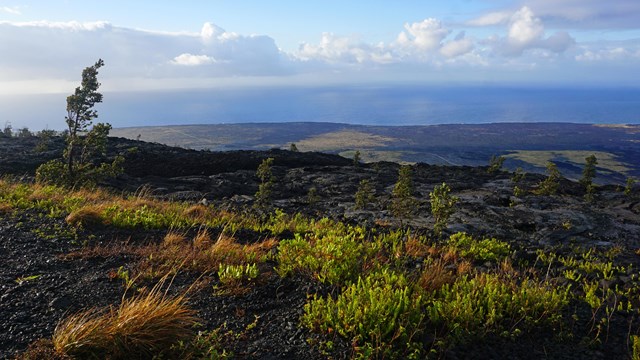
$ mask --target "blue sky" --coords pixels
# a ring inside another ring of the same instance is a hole
[[[640,82],[640,0],[560,0],[338,1],[263,1],[154,1],[34,0],[30,1],[0,0],[0,95],[39,93],[66,93],[76,85],[81,69],[102,57],[107,65],[101,72],[102,87],[108,91],[175,89],[235,86],[306,86],[374,83],[465,84],[488,84],[552,86],[638,86]]]

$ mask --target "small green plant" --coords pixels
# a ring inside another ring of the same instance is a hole
[[[547,178],[539,183],[537,188],[533,191],[537,195],[548,195],[548,196],[556,194],[559,186],[559,182],[561,175],[558,169],[556,164],[552,162],[548,162],[546,167],[548,176]]]
[[[334,332],[351,341],[359,358],[403,358],[419,356],[420,345],[415,342],[423,330],[424,315],[422,309],[422,296],[412,290],[404,276],[390,271],[383,271],[360,278],[353,284],[344,289],[335,300],[331,297],[323,298],[316,294],[305,306],[305,311],[301,322],[310,329],[328,334]]]
[[[525,196],[527,192],[518,186],[514,186],[513,193],[514,196],[520,198]]]
[[[254,264],[236,265],[226,265],[220,264],[219,268],[217,273],[221,283],[225,286],[236,286],[240,284],[245,281],[250,281],[258,277],[259,271],[255,263]]]
[[[490,175],[496,173],[501,170],[503,164],[506,159],[504,156],[500,156],[492,155],[491,160],[490,158],[489,165],[487,171]]]
[[[318,194],[317,188],[314,186],[310,187],[307,194],[307,201],[309,205],[313,205],[320,201],[322,199],[321,198]]]
[[[625,189],[624,188],[624,193],[626,196],[630,196],[632,192],[634,186],[636,182],[636,179],[632,177],[628,177],[626,180]]]
[[[640,336],[636,335],[632,335],[631,337],[632,345],[632,360],[640,360]]]
[[[506,258],[510,253],[510,245],[494,238],[485,238],[481,240],[477,240],[463,232],[452,234],[447,243],[447,244],[455,249],[461,256],[470,258],[477,261],[492,261],[497,262]]]
[[[299,152],[299,150],[296,144],[295,143],[291,143],[290,146],[289,150],[292,152]]]
[[[402,165],[399,170],[398,179],[393,189],[392,194],[391,212],[396,217],[402,219],[409,217],[414,213],[417,203],[413,196],[414,188],[413,190],[412,168],[408,165]]]
[[[526,175],[522,168],[518,167],[514,172],[511,178],[511,181],[514,183],[518,183],[523,180]]]
[[[446,183],[441,183],[443,185],[435,186],[433,190],[429,195],[431,204],[431,212],[434,218],[434,231],[440,236],[447,225],[450,216],[454,213],[454,206],[459,201],[457,197],[450,195],[451,189]]]
[[[271,201],[272,193],[272,189],[275,182],[275,178],[272,173],[272,167],[274,158],[267,158],[262,161],[257,170],[256,174],[260,181],[259,188],[255,195],[255,203],[257,207],[265,207],[269,205]]]
[[[360,181],[358,189],[355,195],[355,209],[366,209],[370,204],[374,203],[376,199],[375,196],[375,190],[373,186],[369,180],[365,179]]]
[[[35,280],[36,280],[42,276],[42,275],[37,274],[39,275],[34,275],[22,277],[17,278],[15,281],[18,285],[23,285],[21,284]]]

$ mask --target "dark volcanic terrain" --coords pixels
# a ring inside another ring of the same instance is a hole
[[[555,284],[564,285],[572,281],[564,275],[569,266],[540,265],[537,251],[568,257],[589,250],[607,255],[613,265],[625,267],[608,279],[606,286],[635,289],[640,263],[640,188],[636,185],[628,196],[619,185],[597,186],[592,203],[585,202],[582,185],[562,178],[556,196],[531,194],[546,176],[528,173],[516,184],[508,170],[489,174],[486,167],[432,165],[419,163],[412,166],[416,203],[414,215],[406,219],[395,218],[388,209],[400,165],[385,161],[354,165],[352,160],[336,155],[314,152],[293,152],[285,150],[241,150],[222,152],[198,151],[120,138],[110,138],[108,157],[124,154],[124,174],[100,185],[118,194],[141,194],[157,199],[205,204],[213,208],[240,213],[251,210],[259,184],[255,171],[262,160],[272,157],[275,180],[272,205],[287,214],[299,213],[312,218],[322,217],[383,232],[405,226],[437,243],[428,195],[436,186],[446,182],[458,200],[444,235],[463,232],[479,237],[492,237],[510,244],[513,264],[530,265]],[[65,315],[86,308],[118,304],[124,293],[122,280],[112,275],[123,269],[135,270],[140,255],[134,251],[109,252],[96,250],[161,242],[169,229],[120,229],[107,226],[75,229],[65,221],[66,214],[49,216],[33,209],[8,209],[0,206],[0,358],[11,358],[39,338],[50,338],[56,325]],[[263,264],[263,276],[243,294],[217,294],[211,289],[217,282],[215,271],[202,275],[206,286],[191,291],[189,305],[196,310],[204,329],[211,330],[223,325],[241,335],[224,343],[237,359],[302,359],[349,358],[355,353],[350,340],[336,335],[328,336],[334,346],[328,350],[309,345],[328,340],[325,335],[312,333],[299,322],[304,305],[313,294],[338,294],[340,289],[321,283],[303,273],[282,278],[273,271],[275,260]],[[447,359],[627,359],[631,353],[630,335],[639,334],[639,312],[613,312],[605,334],[595,337],[589,307],[576,297],[567,308],[561,332],[568,336],[558,339],[556,329],[543,328],[513,339],[493,334],[472,342],[456,344],[438,355]],[[52,138],[46,151],[36,152],[37,138],[0,138],[0,174],[30,183],[38,164],[61,156],[62,139]],[[639,158],[637,126],[617,143],[601,141],[600,150],[616,154],[618,161],[628,165]],[[354,196],[362,179],[374,184],[376,201],[366,209],[354,209]],[[281,240],[294,238],[294,231],[276,232],[240,232],[235,235],[242,244],[270,238]],[[201,275],[185,272],[174,278],[171,291],[179,292],[189,287]],[[402,258],[407,269],[420,268],[423,258]],[[499,266],[489,261],[474,264],[481,273]],[[393,150],[414,151],[419,145],[412,142],[401,148],[397,145],[385,145]],[[511,144],[519,149],[535,149],[513,135]],[[277,147],[292,141],[304,144],[298,135],[279,140]],[[486,159],[500,149],[484,147],[479,154]],[[456,153],[458,160],[476,151],[472,146]],[[403,138],[399,131],[416,132],[415,128],[393,131],[394,142]],[[433,143],[430,151],[447,148],[445,143]],[[391,133],[378,129],[374,136],[391,137]],[[515,185],[527,193],[514,197]],[[456,128],[450,128],[448,138],[455,138]],[[638,174],[637,164],[627,173]],[[423,343],[434,342],[427,333]],[[215,236],[225,229],[210,229]],[[199,229],[185,229],[192,236]],[[483,141],[492,142],[488,131]],[[310,189],[318,196],[310,200]],[[618,174],[608,179],[622,180]],[[615,130],[603,127],[602,133]],[[504,137],[498,130],[495,136]]]
[[[301,151],[319,151],[352,157],[355,151],[360,151],[363,161],[421,162],[435,165],[474,166],[485,166],[492,155],[503,155],[507,157],[504,167],[514,171],[519,166],[528,172],[544,173],[546,161],[555,161],[566,178],[579,179],[585,157],[595,153],[599,161],[598,183],[624,183],[626,176],[640,176],[640,125],[612,125],[557,123],[505,123],[483,124],[454,124],[423,126],[371,126],[330,123],[255,123],[249,124],[191,125],[135,127],[114,129],[111,135],[194,149],[208,149],[216,151],[233,150],[267,150],[273,148],[289,149],[290,144],[294,142]]]

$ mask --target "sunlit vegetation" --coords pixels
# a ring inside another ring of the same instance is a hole
[[[208,296],[241,296],[275,279],[300,278],[328,291],[309,292],[298,325],[316,336],[310,345],[330,353],[336,336],[351,344],[354,358],[440,358],[452,348],[488,338],[515,339],[545,330],[559,337],[572,336],[578,320],[587,325],[581,334],[588,343],[606,343],[614,316],[623,315],[629,319],[629,356],[638,353],[637,323],[640,306],[640,286],[615,281],[623,276],[638,279],[637,271],[613,261],[624,252],[614,248],[607,252],[577,248],[570,254],[541,249],[529,262],[516,257],[519,249],[508,240],[465,233],[433,237],[434,232],[390,227],[370,227],[288,213],[281,210],[236,212],[200,204],[160,201],[143,191],[133,195],[113,194],[103,190],[89,191],[0,180],[1,217],[25,211],[60,220],[65,228],[51,231],[74,231],[79,241],[76,252],[63,255],[65,259],[126,255],[136,261],[110,271],[110,278],[119,279],[130,294],[118,305],[101,309],[91,309],[62,318],[52,338],[43,346],[60,358],[90,358],[107,354],[115,359],[126,354],[145,358],[150,354],[167,357],[224,359],[230,356],[223,343],[239,340],[221,327],[194,332],[197,314],[187,306],[187,293],[173,298],[157,287],[148,292],[143,285],[171,275],[190,274],[205,286],[194,286],[191,291],[206,291]],[[105,227],[131,234],[147,230],[151,239],[141,242],[92,243],[88,239],[92,229]],[[445,184],[434,189],[431,206],[442,232],[456,202]],[[28,274],[18,279],[24,283],[39,281],[38,274]],[[589,318],[584,318],[577,308],[589,309]]]

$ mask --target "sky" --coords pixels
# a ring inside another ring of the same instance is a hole
[[[99,75],[105,91],[136,91],[254,86],[292,86],[382,84],[475,84],[608,87],[637,87],[640,82],[640,0],[453,0],[441,1],[407,0],[402,1],[360,0],[343,1],[235,0],[180,1],[0,0],[0,95],[47,93],[67,93],[77,85],[82,69],[101,58],[106,62]]]

